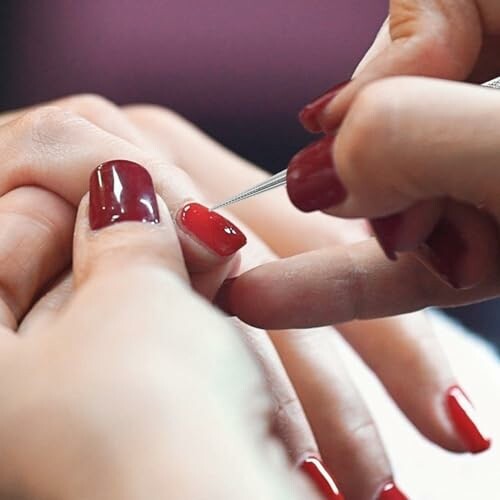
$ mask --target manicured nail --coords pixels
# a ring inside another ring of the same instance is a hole
[[[407,496],[399,490],[399,488],[391,481],[386,484],[382,489],[379,495],[378,500],[408,500]]]
[[[152,179],[148,171],[138,164],[127,160],[113,160],[102,164],[95,169],[90,177],[89,198],[89,219],[90,227],[94,230],[102,228],[118,222],[133,221],[152,223],[158,223],[160,220],[157,202]]]
[[[396,261],[397,259],[396,251],[399,233],[402,226],[403,218],[402,214],[395,214],[390,216],[373,219],[370,220],[370,224],[380,246],[389,260]]]
[[[287,189],[290,200],[299,209],[305,212],[325,209],[339,204],[346,198],[347,193],[336,173],[336,169],[333,160],[332,148],[335,137],[327,136],[303,149],[293,157],[289,164],[287,172]]]
[[[350,83],[350,80],[337,85],[336,85],[304,107],[299,114],[299,119],[302,125],[309,131],[315,133],[321,132],[322,128],[318,119],[326,107],[344,87]]]
[[[460,281],[460,267],[461,261],[467,250],[467,244],[456,226],[446,219],[442,219],[435,228],[427,240],[419,247],[417,255],[424,264],[447,284],[456,289],[462,288]]]
[[[182,208],[179,212],[178,217],[178,221],[184,230],[217,254],[221,256],[229,256],[233,254],[246,244],[246,237],[235,225],[217,213],[198,203],[190,203]]]
[[[332,476],[328,471],[320,459],[313,457],[309,457],[303,461],[299,467],[312,481],[320,493],[322,493],[323,497],[328,500],[344,500],[344,497],[338,488]]]
[[[471,453],[480,453],[490,448],[491,444],[491,440],[487,435],[483,428],[479,424],[479,419],[476,411],[468,398],[459,386],[453,386],[446,392],[446,403],[449,414],[456,430]]]

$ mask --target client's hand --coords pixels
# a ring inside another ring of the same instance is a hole
[[[288,464],[285,453],[270,433],[271,404],[263,379],[230,323],[208,303],[191,291],[176,233],[164,201],[156,197],[149,173],[138,165],[122,170],[95,172],[89,197],[83,199],[77,216],[74,249],[74,293],[62,309],[47,320],[26,325],[20,338],[4,325],[0,329],[0,440],[3,446],[0,458],[0,497],[7,498],[70,500],[219,499],[309,499],[315,496]]]

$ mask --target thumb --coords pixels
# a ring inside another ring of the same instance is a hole
[[[135,280],[140,295],[142,282],[141,272],[149,269],[159,273],[175,275],[187,283],[188,277],[174,225],[163,201],[156,196],[151,175],[141,166],[130,161],[123,165],[109,164],[100,165],[91,175],[89,195],[83,198],[78,213],[75,232],[73,261],[75,285],[80,288],[85,282],[103,276],[111,281]],[[135,288],[129,284],[128,290]]]
[[[307,122],[302,120],[306,127],[312,130],[334,131],[338,127],[358,92],[369,83],[388,76],[405,75],[427,76],[455,80],[463,80],[470,74],[478,57],[482,42],[482,33],[481,18],[475,3],[470,0],[391,0],[388,20],[382,27],[374,43],[356,70],[354,79],[340,91],[333,94],[333,99],[319,99],[316,107],[314,102],[306,107],[308,111]]]

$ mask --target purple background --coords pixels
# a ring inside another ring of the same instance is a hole
[[[296,114],[303,104],[332,85],[348,78],[356,64],[372,40],[387,11],[387,0],[260,0],[252,2],[241,0],[171,0],[29,1],[12,1],[9,17],[11,59],[5,76],[8,84],[3,94],[2,108],[16,107],[76,92],[98,92],[120,103],[142,101],[158,103],[173,108],[243,155],[273,170],[283,167],[289,155],[310,139],[297,124]]]

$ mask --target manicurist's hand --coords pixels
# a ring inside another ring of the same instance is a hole
[[[99,168],[91,178],[90,197],[85,195],[77,215],[74,245],[73,277],[74,291],[69,301],[47,321],[32,321],[18,338],[7,326],[1,326],[0,351],[1,394],[0,429],[2,452],[0,459],[0,494],[1,498],[137,500],[146,498],[169,499],[261,498],[286,499],[312,498],[316,497],[290,465],[283,450],[268,431],[271,404],[263,378],[232,326],[219,312],[191,290],[176,232],[163,200],[156,196],[149,173],[139,165],[130,165],[124,169]]]

